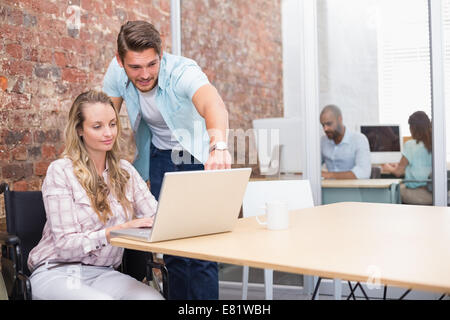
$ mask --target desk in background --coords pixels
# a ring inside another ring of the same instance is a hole
[[[378,284],[450,294],[450,208],[444,207],[403,205],[372,203],[352,203],[345,202],[292,211],[290,215],[290,228],[286,230],[271,231],[258,224],[254,217],[240,219],[232,232],[152,243],[121,238],[111,238],[111,245],[137,250],[161,253],[193,258],[274,270],[361,282],[374,281]]]
[[[327,179],[322,181],[322,204],[328,204],[347,201],[360,202],[391,203],[401,203],[400,192],[400,183],[402,179]],[[251,177],[249,181],[291,180],[294,179],[302,179],[302,174],[283,174],[281,175]]]
[[[322,203],[327,204],[346,201],[361,202],[390,203],[400,203],[400,185],[401,179],[344,179],[340,180],[334,179],[322,180]]]
[[[252,175],[249,180],[252,181],[264,181],[283,180],[301,180],[303,176],[301,172],[297,172],[299,173],[285,173],[273,175]]]

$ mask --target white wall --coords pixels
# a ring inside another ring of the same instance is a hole
[[[303,23],[300,18],[303,9],[301,1],[295,0],[282,0],[282,36],[283,58],[283,88],[284,110],[284,117],[299,117],[304,119],[304,114],[302,110],[303,93],[302,70],[303,52],[302,48],[303,38]]]
[[[379,118],[378,109],[377,39],[375,20],[376,10],[375,0],[318,0],[317,7],[320,86],[319,103],[321,109],[328,104],[335,104],[340,107],[343,113],[344,123],[349,129],[356,130],[361,123],[377,123]]]

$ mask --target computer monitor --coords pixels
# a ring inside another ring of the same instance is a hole
[[[400,125],[382,125],[378,124],[376,125],[361,125],[360,130],[368,139],[370,148],[372,164],[395,163],[400,161],[401,157],[401,152]]]
[[[272,175],[280,173],[299,173],[303,171],[302,160],[302,153],[304,142],[302,138],[301,129],[303,125],[301,118],[267,118],[263,119],[257,119],[253,120],[253,126],[256,143],[260,172],[264,175]]]

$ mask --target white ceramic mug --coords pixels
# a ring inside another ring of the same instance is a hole
[[[268,230],[278,230],[287,229],[289,226],[289,214],[287,204],[286,202],[276,201],[270,201],[272,202],[267,202],[265,207],[267,219],[266,222],[261,221],[256,215],[257,222],[262,225],[267,225]]]

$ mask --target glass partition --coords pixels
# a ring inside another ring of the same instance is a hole
[[[322,188],[322,204],[345,201],[402,203],[432,205],[431,101],[430,58],[428,16],[428,2],[424,0],[319,0],[317,9],[320,86],[319,104],[322,112],[320,118],[323,129],[321,134]]]
[[[450,0],[442,0],[443,9],[442,13],[443,23],[444,50],[445,78],[445,99],[446,111],[445,109],[447,129],[448,128],[450,127]],[[447,189],[448,191],[447,204],[450,205],[450,187],[449,183],[450,175],[450,130],[448,129],[446,131],[446,145],[447,181]]]

